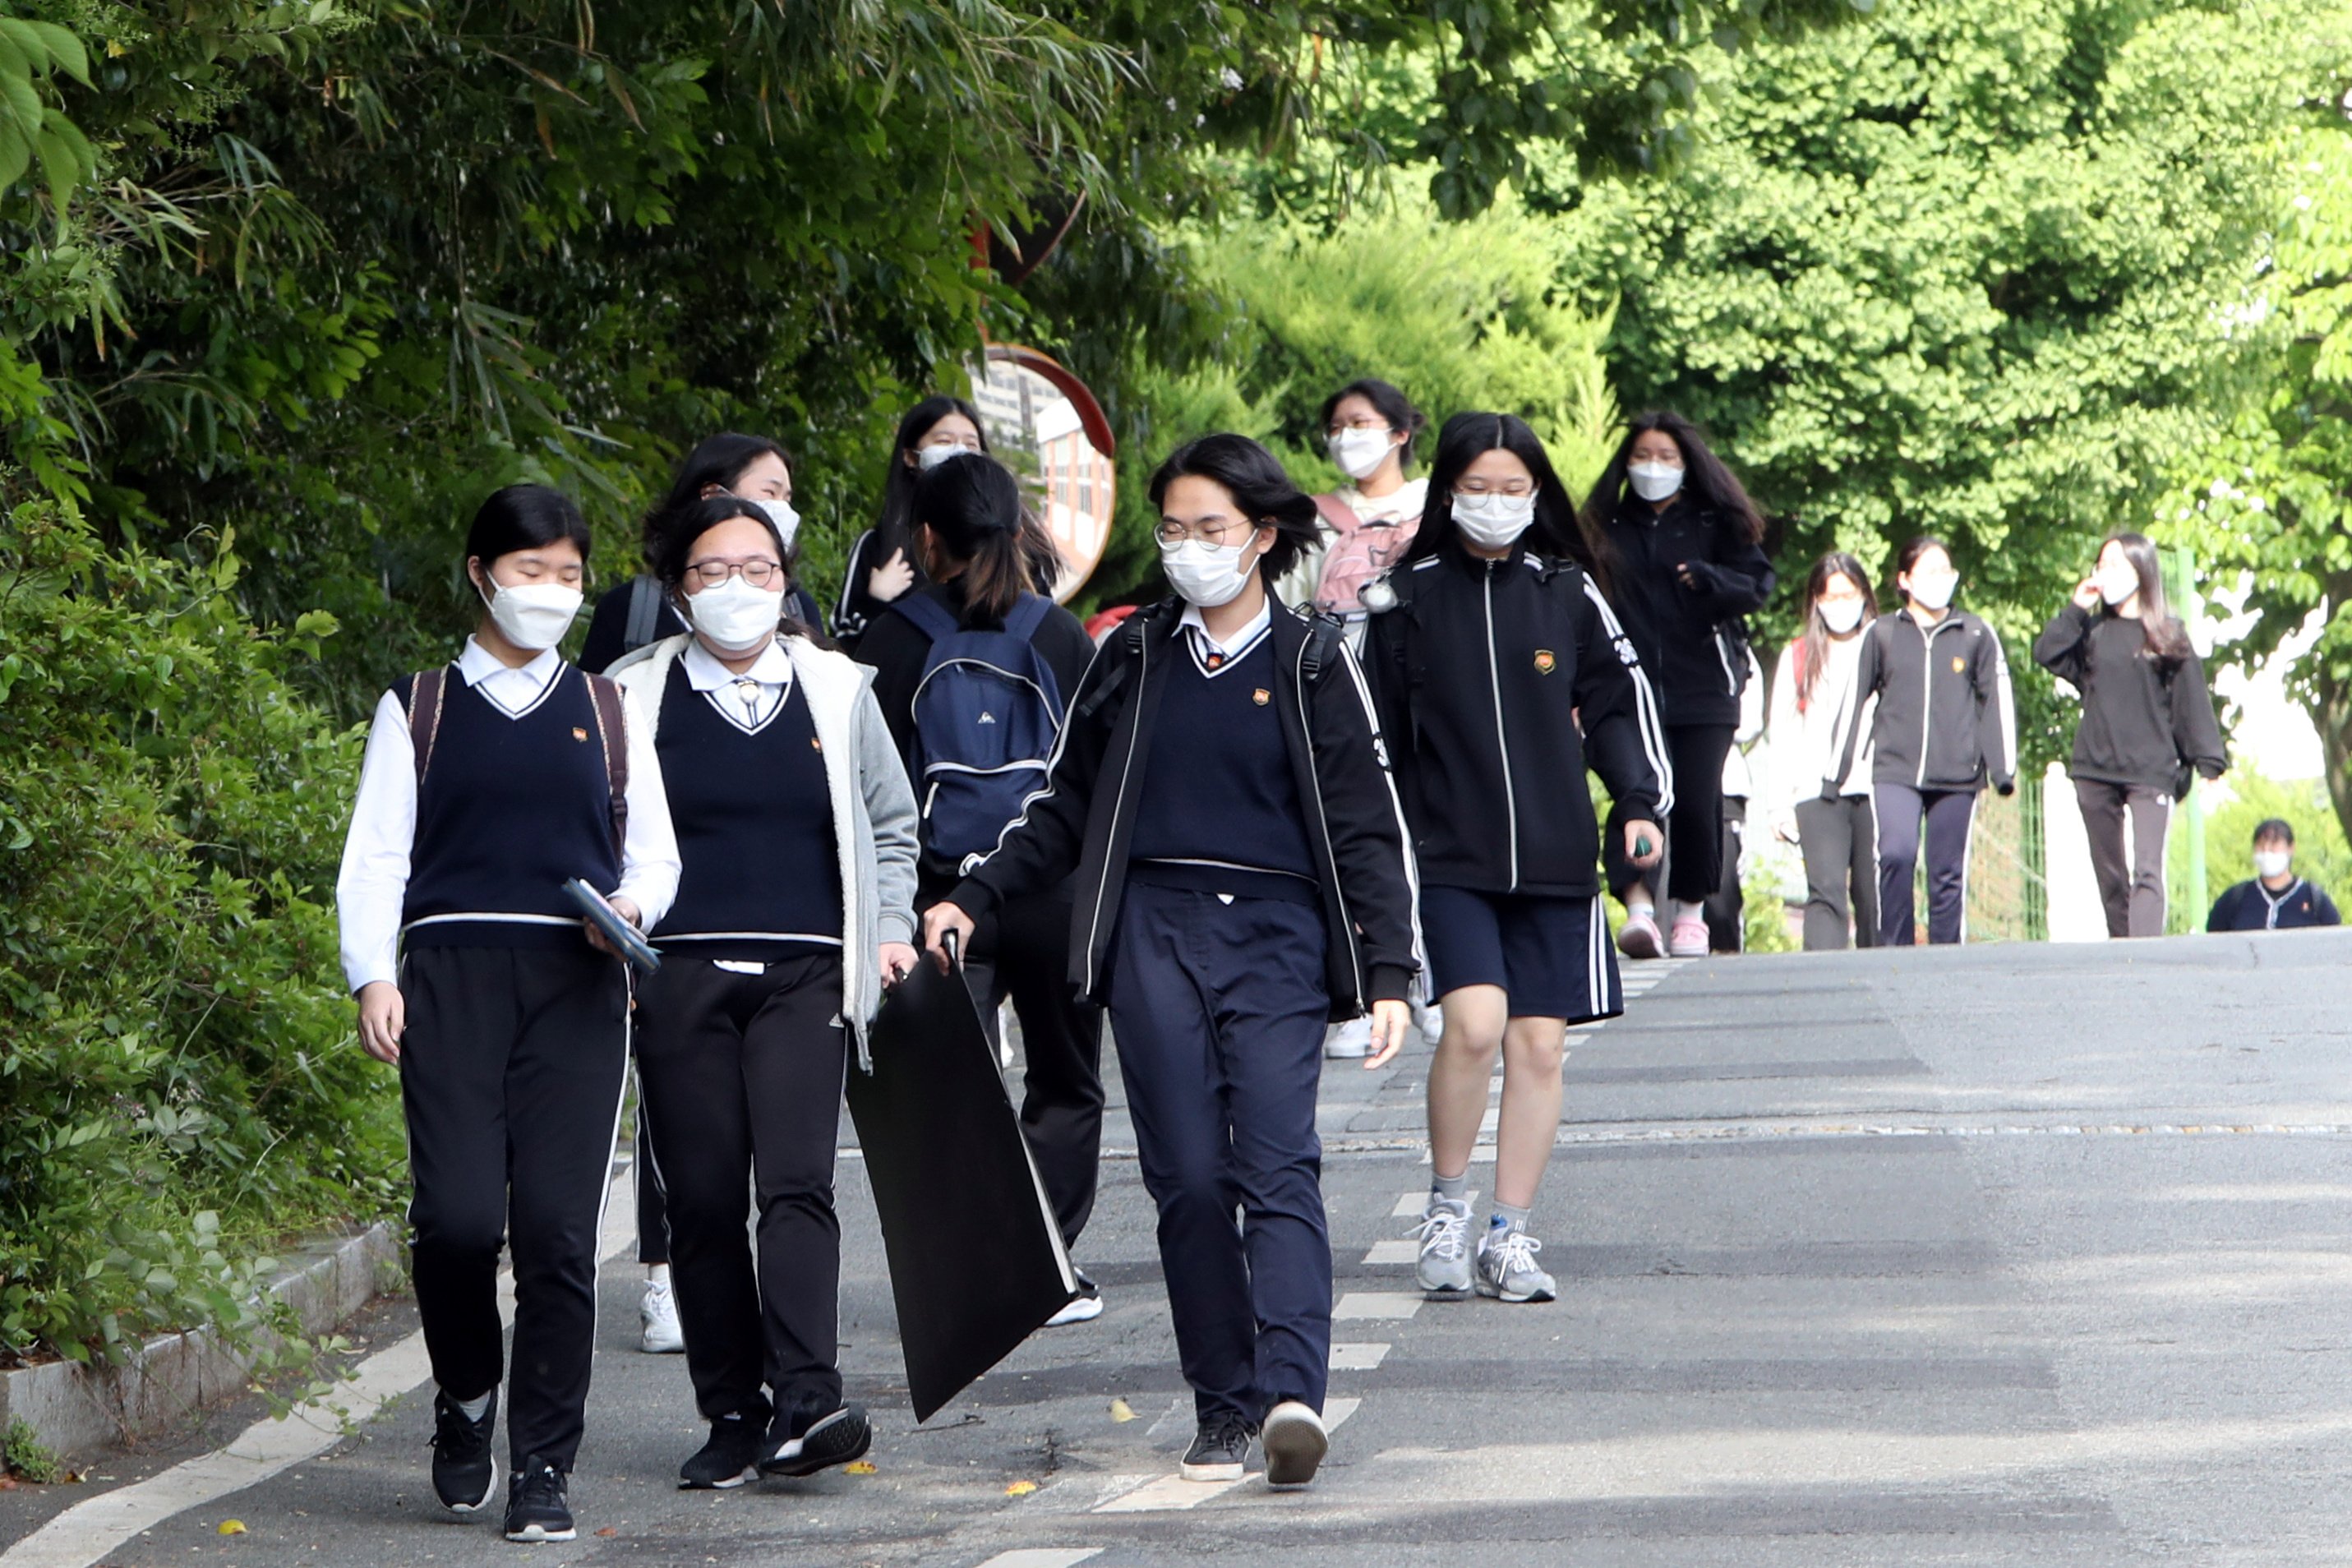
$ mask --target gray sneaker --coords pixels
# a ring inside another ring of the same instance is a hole
[[[1416,1268],[1417,1283],[1428,1297],[1444,1300],[1466,1299],[1472,1289],[1472,1264],[1467,1243],[1470,1211],[1466,1203],[1431,1196],[1416,1234],[1421,1244]]]
[[[1543,1244],[1522,1230],[1492,1227],[1476,1252],[1476,1289],[1479,1294],[1510,1303],[1556,1300],[1556,1280],[1536,1264],[1534,1256]]]

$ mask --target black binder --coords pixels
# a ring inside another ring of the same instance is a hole
[[[913,973],[891,988],[871,1032],[872,1074],[852,1067],[845,1089],[879,1214],[913,1407],[919,1421],[927,1419],[999,1362],[1077,1294],[1076,1279],[982,1022],[961,974],[942,974],[927,954]]]

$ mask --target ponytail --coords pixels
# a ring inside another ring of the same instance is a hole
[[[1053,552],[1053,542],[1025,516],[1016,479],[1000,462],[980,454],[964,454],[947,459],[921,475],[914,487],[910,520],[914,525],[929,528],[940,558],[930,564],[935,580],[952,574],[962,590],[968,622],[974,618],[1001,622],[1038,579],[1041,552]]]

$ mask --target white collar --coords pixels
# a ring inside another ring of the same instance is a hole
[[[479,688],[508,713],[518,716],[551,689],[564,664],[558,650],[551,648],[541,651],[522,667],[510,667],[488,652],[474,637],[468,636],[457,662],[459,672],[469,688]]]
[[[741,675],[729,669],[696,637],[691,638],[681,659],[692,689],[706,693],[733,685],[746,679],[766,687],[789,687],[793,677],[793,665],[779,638],[772,638]]]
[[[1221,656],[1221,662],[1229,662],[1249,650],[1271,627],[1273,602],[1270,595],[1262,602],[1260,612],[1229,642],[1222,642],[1208,630],[1201,606],[1188,603],[1180,621],[1180,628],[1191,629],[1202,652]]]

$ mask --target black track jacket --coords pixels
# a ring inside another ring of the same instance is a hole
[[[1634,816],[1662,822],[1672,805],[1672,773],[1655,697],[1632,642],[1595,585],[1578,565],[1516,550],[1497,561],[1480,560],[1452,542],[1389,577],[1396,605],[1370,616],[1366,654],[1382,731],[1391,747],[1422,876],[1429,883],[1481,891],[1581,896],[1598,892],[1598,832],[1585,777],[1587,762]]]
[[[1735,641],[1732,622],[1763,605],[1775,588],[1777,577],[1764,551],[1739,537],[1731,522],[1680,497],[1662,512],[1632,500],[1608,522],[1604,536],[1614,559],[1609,565],[1610,597],[1647,674],[1666,726],[1738,724],[1746,655]],[[1685,587],[1675,569],[1685,563],[1698,586]]]
[[[1852,766],[1868,698],[1878,697],[1873,730],[1874,782],[1904,784],[1925,791],[1979,791],[1989,780],[2004,795],[2014,789],[2016,750],[2013,697],[2006,658],[1997,634],[1977,616],[1955,609],[1924,629],[1907,609],[1882,616],[1864,630],[1848,726],[1834,778],[1822,781],[1820,797],[1832,800]]]
[[[1328,934],[1327,979],[1334,1020],[1356,1017],[1374,1000],[1402,999],[1417,967],[1413,883],[1402,816],[1362,675],[1333,620],[1287,609],[1276,602],[1270,628],[1278,675],[1274,696],[1305,807]],[[1097,653],[1076,691],[1051,763],[1046,788],[1030,800],[991,854],[973,859],[950,900],[975,917],[1005,900],[1054,887],[1076,872],[1070,980],[1089,1000],[1107,1001],[1110,942],[1121,906],[1136,802],[1143,786],[1138,761],[1150,753],[1154,715],[1175,658],[1182,604],[1172,599],[1135,614]],[[1310,686],[1305,679],[1310,637],[1317,640],[1320,665]],[[1213,792],[1217,779],[1203,774],[1193,786]]]

